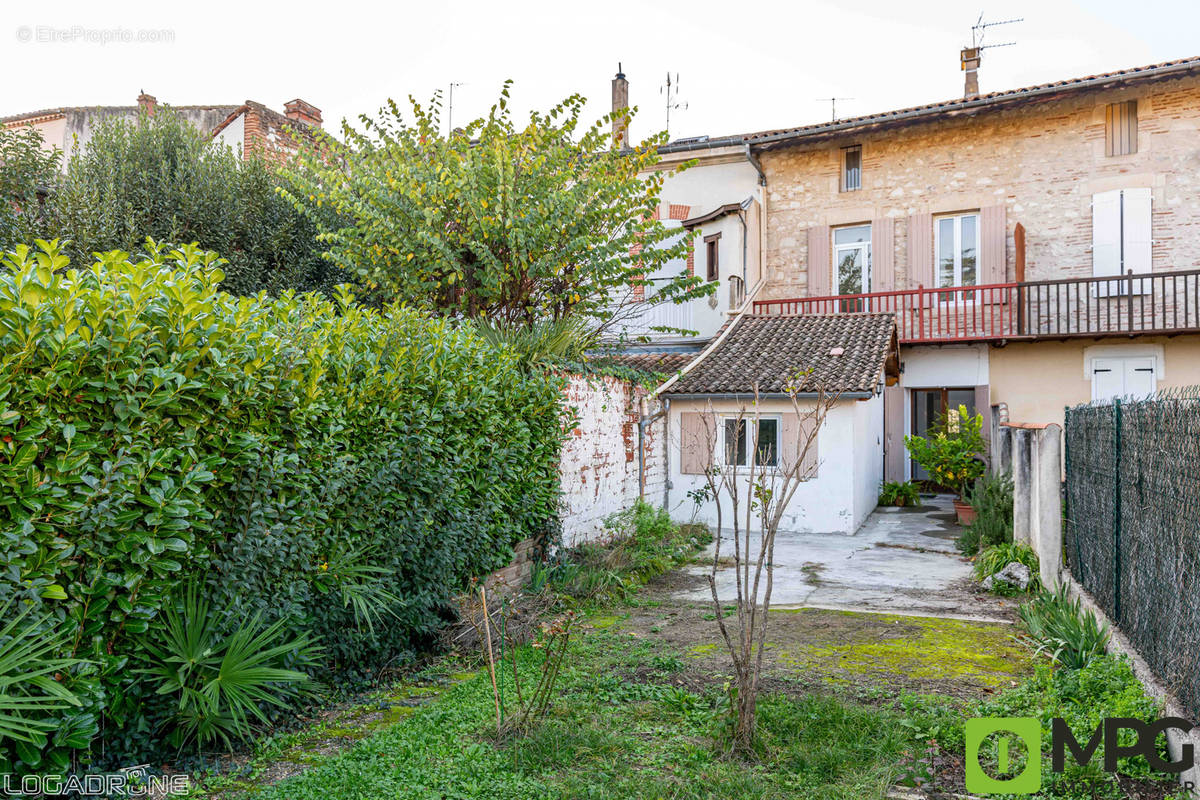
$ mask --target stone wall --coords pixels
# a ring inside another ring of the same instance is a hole
[[[634,505],[639,496],[638,422],[640,402],[653,387],[638,386],[617,378],[571,375],[564,399],[578,421],[563,448],[560,461],[560,476],[563,495],[560,515],[563,525],[563,543],[568,546],[605,537],[603,522],[608,516]],[[646,427],[643,448],[645,471],[645,498],[657,505],[664,487],[663,452],[658,440],[663,426],[660,421]]]
[[[909,216],[968,211],[1003,205],[1006,219],[1006,280],[1015,281],[1013,231],[1018,222],[1026,229],[1026,280],[1091,276],[1091,195],[1120,188],[1151,187],[1153,199],[1153,270],[1186,269],[1200,265],[1200,159],[1194,146],[1200,125],[1200,78],[1181,78],[1132,88],[1102,89],[1059,100],[1032,102],[1018,109],[952,117],[941,121],[761,152],[760,159],[767,176],[765,261],[768,285],[759,299],[805,296],[807,285],[807,232],[810,227],[867,223],[892,225],[896,289],[916,288],[908,258]],[[1105,105],[1126,100],[1138,102],[1138,153],[1105,157]],[[839,192],[841,147],[862,145],[862,189]]]

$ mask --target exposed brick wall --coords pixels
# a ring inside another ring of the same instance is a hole
[[[897,289],[915,288],[909,277],[907,216],[919,213],[946,213],[1004,204],[1007,218],[1007,280],[1015,280],[1012,230],[1018,221],[1026,227],[1026,280],[1091,275],[1091,195],[1102,191],[1133,186],[1153,186],[1153,270],[1186,269],[1200,266],[1200,157],[1196,144],[1200,121],[1200,79],[1187,77],[1135,88],[1094,91],[1065,100],[1030,104],[1022,109],[971,116],[761,153],[760,158],[767,176],[766,265],[768,283],[763,297],[803,296],[806,291],[807,228],[816,225],[838,225],[893,220]],[[1105,105],[1131,99],[1138,100],[1138,154],[1114,157],[1104,156]],[[861,143],[863,157],[862,190],[839,193],[840,147]]]
[[[638,452],[638,424],[641,400],[650,390],[616,378],[571,376],[563,402],[573,409],[578,422],[564,446],[560,458],[560,478],[563,495],[561,512],[564,544],[569,546],[604,537],[603,520],[609,516],[633,505],[639,495]],[[657,445],[662,425],[661,420],[647,427],[644,445],[646,472],[645,498],[652,503],[661,498],[665,479],[662,460],[662,447]]]

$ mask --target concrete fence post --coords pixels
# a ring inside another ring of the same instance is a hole
[[[1011,439],[1011,466],[1014,491],[1014,540],[1021,543],[1031,544],[1031,515],[1032,479],[1030,467],[1030,430],[1025,428],[1008,428]]]
[[[993,475],[999,475],[1012,470],[1012,429],[1006,425],[997,425],[993,431],[991,464]]]
[[[1038,458],[1033,470],[1036,474],[1037,499],[1036,534],[1034,538],[1039,559],[1041,580],[1044,586],[1052,589],[1060,582],[1062,563],[1061,455],[1062,439],[1062,427],[1052,423],[1037,432],[1038,444]]]

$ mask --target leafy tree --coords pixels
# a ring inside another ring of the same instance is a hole
[[[30,126],[11,130],[0,128],[0,249],[10,248],[21,242],[31,240],[38,235],[45,225],[45,199],[58,176],[61,154],[57,149],[45,150],[40,133]]]
[[[322,260],[314,222],[296,211],[277,191],[285,179],[278,169],[258,158],[245,160],[234,149],[213,143],[207,135],[166,108],[152,116],[140,115],[134,120],[117,118],[100,125],[86,144],[72,158],[50,204],[48,228],[40,236],[68,241],[66,251],[75,263],[88,263],[93,253],[114,250],[136,252],[148,236],[162,242],[197,243],[203,248],[217,252],[226,260],[224,290],[243,295],[265,290],[274,295],[288,288],[331,290],[335,272]]]
[[[545,113],[533,112],[523,126],[512,119],[508,82],[488,115],[444,136],[438,95],[427,107],[411,100],[411,123],[393,101],[375,118],[360,116],[362,131],[343,125],[344,143],[326,134],[300,157],[303,167],[291,176],[299,190],[289,195],[319,223],[329,260],[384,296],[450,314],[525,326],[575,315],[590,318],[600,331],[630,317],[649,285],[648,277],[687,253],[690,241],[654,218],[666,173],[654,170],[665,135],[655,136],[633,149],[615,150],[608,130],[611,114],[587,127],[581,121],[585,99],[575,94]],[[682,272],[667,281],[657,281],[650,302],[678,302],[711,293],[714,287]],[[320,212],[332,206],[341,224],[329,226]]]

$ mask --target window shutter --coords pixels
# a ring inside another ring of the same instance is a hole
[[[908,272],[909,288],[915,289],[920,285],[928,289],[936,286],[934,274],[932,231],[933,223],[931,214],[916,214],[909,217],[908,228]]]
[[[990,462],[991,444],[991,420],[992,414],[990,403],[989,385],[984,384],[975,386],[974,403],[975,413],[983,416],[983,422],[981,432],[986,445],[984,449],[985,458]]]
[[[884,388],[884,424],[885,446],[884,479],[888,481],[903,481],[905,468],[904,419],[904,402],[905,390],[901,385],[896,384]]]
[[[894,239],[895,224],[889,217],[872,221],[871,286],[863,289],[867,292],[886,292],[895,290]]]
[[[979,284],[1001,284],[1006,282],[1006,209],[1004,205],[983,207],[980,212],[980,269]]]
[[[829,296],[831,292],[832,270],[830,243],[830,231],[828,226],[813,226],[808,229],[807,246],[807,263],[808,297],[822,297]]]
[[[1133,188],[1123,190],[1124,203],[1123,218],[1124,260],[1122,272],[1147,273],[1151,271],[1152,255],[1151,221],[1152,209],[1151,188]]]
[[[799,419],[793,414],[785,414],[781,425],[781,443],[780,466],[785,471],[790,470],[800,458],[799,477],[804,480],[816,478],[818,473],[818,448],[819,432],[808,444],[807,452],[801,452],[808,441],[808,437],[815,424],[814,420],[807,418]]]
[[[1092,199],[1093,273],[1094,277],[1111,277],[1121,274],[1121,190],[1116,190],[1093,195]]]
[[[694,475],[705,474],[713,465],[712,455],[715,444],[713,440],[716,434],[714,414],[694,412],[683,412],[681,416],[681,433],[680,470],[682,474],[690,474]]]

